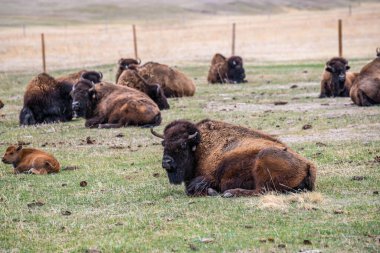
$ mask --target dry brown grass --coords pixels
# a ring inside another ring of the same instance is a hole
[[[312,59],[327,59],[337,54],[337,22],[339,18],[343,19],[344,47],[344,55],[349,58],[372,58],[375,53],[375,48],[379,46],[380,31],[378,27],[380,20],[380,3],[368,3],[353,7],[353,13],[349,17],[347,8],[337,9],[326,11],[290,11],[284,14],[255,16],[241,16],[211,17],[206,19],[189,21],[184,20],[171,23],[141,23],[137,27],[139,56],[144,61],[152,60],[167,63],[171,65],[199,62],[208,62],[215,52],[220,52],[228,55],[231,50],[231,22],[237,22],[237,38],[236,53],[251,61],[285,61]],[[25,38],[21,28],[0,28],[0,71],[26,70],[37,72],[41,70],[41,56],[40,33],[44,31],[46,39],[47,61],[48,70],[67,68],[77,68],[103,64],[116,63],[118,58],[123,57],[133,56],[131,24],[117,24],[103,25],[93,25],[34,27],[27,27]]]

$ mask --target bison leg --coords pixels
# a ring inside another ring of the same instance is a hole
[[[222,197],[228,198],[231,197],[235,197],[252,196],[260,196],[261,194],[262,193],[258,190],[249,190],[240,188],[236,188],[234,189],[230,189],[223,192]]]
[[[281,149],[274,147],[261,150],[258,154],[253,173],[256,182],[255,187],[256,192],[270,191],[274,190],[275,191],[286,192],[290,191],[292,192],[300,190],[313,190],[315,181],[315,167],[303,160],[295,154],[290,152],[285,149]]]
[[[45,168],[41,168],[37,169],[33,168],[28,171],[29,172],[33,174],[40,175],[48,174],[48,172]]]
[[[100,124],[99,123],[98,128],[103,128],[107,129],[112,128],[119,128],[124,126],[123,124],[119,123],[111,124],[113,123],[107,123],[105,124]]]
[[[86,120],[85,125],[85,127],[92,128],[98,128],[99,124],[102,124],[105,120],[105,118],[100,116],[96,116],[92,118]]]
[[[358,92],[360,103],[361,101],[361,106],[371,106],[373,105],[373,101],[361,90],[358,91]]]
[[[212,181],[203,176],[198,176],[188,183],[184,184],[186,185],[186,192],[188,196],[207,196],[207,195],[211,196],[215,196],[216,191],[212,188]]]

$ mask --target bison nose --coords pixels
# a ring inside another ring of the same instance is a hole
[[[76,111],[77,110],[79,109],[79,102],[76,101],[72,103],[72,110]]]
[[[169,156],[165,155],[163,158],[162,163],[162,167],[167,170],[169,171],[174,169],[175,167],[175,163],[173,158]]]
[[[344,74],[340,74],[339,77],[339,81],[344,81],[345,79],[345,75]]]

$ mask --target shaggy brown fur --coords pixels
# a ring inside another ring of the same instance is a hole
[[[45,73],[41,73],[30,81],[26,88],[24,96],[24,105],[20,113],[20,125],[30,125],[43,123],[62,122],[68,121],[72,119],[71,101],[70,92],[72,88],[72,84],[65,82],[59,82],[49,75]]]
[[[305,190],[314,190],[316,177],[316,167],[309,161],[278,140],[264,133],[246,128],[222,122],[210,120],[204,120],[196,124],[181,120],[173,122],[166,126],[163,137],[164,152],[163,161],[163,166],[167,171],[170,183],[177,184],[185,182],[187,194],[192,196],[205,195],[214,195],[216,191],[222,193],[224,197],[257,195],[272,190],[283,192]],[[153,132],[157,137],[159,135]]]
[[[128,69],[130,65],[140,65],[141,61],[140,59],[136,60],[137,59],[127,58],[120,58],[118,62],[118,69],[116,74],[116,78],[115,82],[118,83],[119,78],[121,74],[124,70]]]
[[[350,72],[346,72],[350,67],[347,60],[343,58],[339,57],[335,57],[326,62],[325,70],[322,76],[321,85],[321,89],[320,93],[319,98],[330,97],[348,97],[351,88],[354,80],[357,74]]]
[[[245,82],[245,72],[243,66],[243,61],[241,57],[237,56],[232,56],[228,59],[217,52],[212,59],[210,68],[208,74],[208,79],[207,77],[208,82],[213,84],[216,83],[241,83]]]
[[[377,49],[377,53],[378,57],[363,67],[354,82],[350,92],[350,97],[354,103],[360,106],[370,106],[376,104],[380,104],[380,49]]]
[[[162,88],[160,84],[152,84],[147,82],[139,73],[137,69],[137,65],[130,65],[129,68],[124,71],[123,72],[117,83],[119,85],[128,86],[132,86],[131,84],[135,84],[132,87],[148,95],[158,106],[160,110],[169,109],[170,107],[168,103],[167,99]]]
[[[41,174],[56,173],[60,171],[60,164],[52,155],[40,150],[35,149],[31,148],[22,148],[22,146],[9,146],[6,151],[2,159],[4,163],[13,165],[15,174],[28,172],[35,174]]]
[[[103,76],[101,72],[94,71],[80,70],[80,71],[56,78],[57,81],[60,82],[67,82],[72,84],[73,85],[78,82],[81,78],[89,80],[95,83],[99,83],[102,79]]]
[[[131,125],[159,125],[161,121],[161,116],[160,111],[156,104],[145,94],[135,89],[105,82],[94,85],[87,80],[82,80],[75,84],[72,91],[73,103],[73,108],[79,117],[86,117],[85,127],[112,128],[121,127]]]
[[[148,83],[153,84],[159,84],[163,90],[166,97],[172,97],[193,96],[195,92],[195,85],[192,80],[188,78],[185,74],[166,65],[161,64],[152,62],[149,62],[137,68],[138,74],[144,78]],[[143,90],[143,82],[131,71],[124,71],[119,78],[118,84],[122,84],[139,90]]]

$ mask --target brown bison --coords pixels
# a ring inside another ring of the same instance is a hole
[[[138,72],[135,65],[130,65],[129,69],[126,69],[121,75],[117,83],[119,85],[128,86],[132,86],[128,84],[135,84],[132,87],[148,95],[158,106],[160,110],[169,109],[170,107],[168,103],[167,99],[162,88],[161,88],[160,84],[151,84],[146,81]]]
[[[241,57],[237,56],[232,56],[228,59],[217,52],[212,59],[210,68],[208,74],[208,79],[207,77],[208,82],[213,84],[216,83],[242,83],[246,82],[245,77],[245,71],[243,67],[243,61]]]
[[[380,47],[377,50],[377,58],[363,67],[354,82],[350,92],[350,97],[354,103],[360,106],[370,106],[376,104],[380,104]]]
[[[80,79],[87,79],[95,83],[100,81],[102,77],[101,72],[89,71],[80,71],[76,73],[56,79],[46,73],[42,73],[31,80],[27,86],[24,96],[24,105],[20,113],[19,119],[20,125],[31,125],[44,123],[63,122],[69,121],[73,118],[72,103],[72,99],[70,95],[74,82]]]
[[[68,82],[59,82],[51,76],[45,73],[41,73],[30,81],[26,89],[24,96],[24,104],[19,117],[19,121],[20,125],[31,125],[44,123],[63,122],[69,121],[72,119],[73,115],[71,108],[71,101],[70,92],[72,88],[72,84]]]
[[[57,81],[60,82],[67,82],[72,84],[73,85],[78,82],[81,78],[89,80],[93,82],[94,83],[98,83],[102,80],[103,76],[104,75],[100,72],[94,71],[80,70],[80,71],[56,78]]]
[[[166,65],[152,62],[149,62],[137,67],[136,69],[139,75],[143,77],[149,84],[159,84],[163,90],[165,95],[167,98],[172,97],[193,96],[195,92],[195,85],[192,80],[188,78],[185,74]],[[141,90],[143,85],[141,79],[136,76],[134,72],[126,70],[122,73],[118,79],[117,83]]]
[[[128,69],[130,65],[140,65],[141,61],[140,59],[136,60],[137,59],[127,58],[120,58],[118,62],[118,67],[116,75],[116,79],[115,82],[117,83],[121,74],[124,70]]]
[[[72,108],[74,110],[78,117],[85,117],[86,121],[85,126],[91,128],[116,128],[131,125],[138,125],[142,126],[155,125],[159,125],[161,121],[161,116],[160,111],[156,104],[145,94],[135,89],[105,82],[102,82],[95,85],[88,80],[83,79],[74,85],[71,94],[73,99]]]
[[[320,93],[319,98],[330,97],[348,97],[351,88],[354,80],[356,76],[353,72],[347,72],[350,68],[347,60],[341,57],[335,57],[327,61],[326,64],[325,70],[322,77],[321,85],[321,89]]]
[[[315,190],[316,167],[309,161],[276,139],[264,133],[239,126],[207,119],[196,124],[181,120],[174,121],[165,127],[163,136],[151,130],[155,136],[163,138],[164,153],[161,166],[166,169],[170,184],[178,184],[185,183],[186,193],[191,196],[214,195],[219,192],[225,197],[258,195],[267,191],[294,192],[305,190]]]
[[[15,174],[22,173],[45,174],[52,173],[56,173],[60,171],[60,164],[52,155],[40,150],[35,149],[31,148],[22,148],[22,146],[9,146],[6,151],[1,161],[7,164],[13,164]]]

